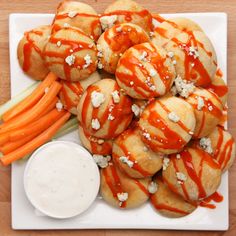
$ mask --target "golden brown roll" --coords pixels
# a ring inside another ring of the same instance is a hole
[[[111,161],[107,167],[100,170],[100,176],[101,180],[100,191],[101,195],[106,202],[114,207],[126,209],[131,208],[136,208],[140,206],[148,200],[149,198],[148,186],[151,180],[150,178],[138,179],[133,179],[128,177],[124,174],[117,168],[116,168]]]
[[[213,79],[216,72],[217,66],[217,61],[216,54],[214,48],[212,44],[208,38],[203,32],[199,31],[194,31],[190,32],[183,32],[179,34],[167,43],[166,43],[164,47],[168,51],[168,55],[172,58],[172,62],[175,64],[176,72],[183,79],[193,81],[198,86],[207,86]]]
[[[114,23],[132,23],[138,25],[143,28],[146,32],[148,32],[152,31],[152,17],[149,11],[145,9],[137,3],[135,1],[127,0],[118,0],[116,1],[115,1],[106,8],[104,12],[103,17],[112,17]],[[105,22],[109,22],[109,18],[105,18]],[[103,28],[106,29],[106,23]]]
[[[81,2],[76,1],[64,0],[59,4],[52,26],[52,31],[53,33],[65,27],[66,26],[70,26],[79,28],[83,31],[89,36],[90,36],[96,41],[100,35],[101,33],[101,26],[97,12],[89,5]]]
[[[232,165],[234,161],[235,157],[235,143],[234,139],[230,133],[219,126],[217,126],[210,135],[203,139],[199,141],[202,147],[206,149],[207,147],[206,143],[207,144],[208,142],[210,147],[209,147],[212,152],[213,157],[216,159],[220,166],[223,172],[227,171]]]
[[[116,73],[115,73],[117,81],[120,87],[130,96],[137,99],[147,99],[162,96],[167,93],[170,89],[176,76],[174,65],[172,63],[171,59],[167,57],[167,52],[163,48],[157,47],[150,43],[142,43],[134,46],[128,49],[121,57],[117,66]]]
[[[49,72],[49,71],[44,62],[43,55],[43,49],[47,42],[51,32],[51,27],[49,26],[40,26],[30,31],[26,32],[25,32],[23,37],[20,41],[18,45],[17,51],[17,55],[19,63],[24,72],[28,75],[33,79],[38,80],[43,80]]]
[[[138,129],[128,129],[118,136],[115,140],[113,144],[112,151],[112,155],[114,163],[124,172],[129,176],[133,178],[142,178],[152,176],[158,171],[162,168],[162,162],[163,154],[159,154],[154,152],[145,146],[142,140]]]
[[[70,81],[77,81],[88,78],[95,71],[97,67],[97,52],[96,47],[93,40],[78,28],[68,27],[69,28],[64,28],[52,34],[48,42],[45,47],[44,52],[45,61],[48,68],[59,77],[62,79]]]
[[[121,133],[127,128],[131,121],[133,116],[133,113],[131,109],[132,103],[131,99],[126,95],[121,92],[119,87],[115,80],[111,79],[103,79],[88,87],[84,94],[82,96],[79,103],[78,108],[78,119],[83,127],[93,136],[98,138],[111,139],[117,136]]]
[[[171,18],[167,20],[163,19],[164,18],[159,17],[160,24],[159,24],[154,28],[153,32],[152,41],[155,45],[162,46],[163,46],[168,42],[175,37],[180,33],[184,31],[203,31],[199,25],[195,22],[189,19],[182,17]],[[154,18],[155,20],[155,15]]]
[[[196,119],[196,126],[194,132],[194,138],[200,138],[209,135],[214,129],[219,122],[221,118],[222,114],[223,106],[220,100],[216,94],[202,88],[195,88],[194,92],[185,100],[193,107]]]
[[[128,23],[119,24],[112,27],[104,32],[99,38],[97,42],[98,55],[99,59],[98,68],[103,69],[108,72],[114,74],[119,60],[122,55],[126,50],[134,45],[149,41],[149,37],[145,31],[139,26],[134,24]]]
[[[60,99],[65,109],[69,111],[73,114],[77,115],[77,108],[80,98],[85,90],[87,89],[87,87],[96,82],[100,80],[101,78],[100,74],[98,72],[94,72],[94,73],[87,78],[87,79],[76,82],[70,82],[62,80],[60,82],[62,86],[60,93]]]
[[[150,196],[151,203],[156,210],[161,214],[167,217],[173,218],[182,217],[192,213],[197,207],[197,204],[195,204],[188,202],[176,193],[172,192],[164,181],[163,181],[161,176],[156,176],[154,179],[154,183],[156,183],[157,187],[157,191],[153,194]]]
[[[79,134],[80,140],[83,145],[87,150],[93,154],[106,155],[110,155],[112,152],[112,145],[113,141],[109,139],[108,140],[106,139],[97,138],[92,136],[85,130],[83,128],[80,124],[79,127]]]
[[[183,151],[178,154],[174,154],[170,155],[170,160],[168,164],[163,172],[163,178],[166,183],[171,190],[184,198],[189,201],[196,201],[201,200],[209,196],[215,192],[219,186],[221,181],[221,170],[219,164],[208,153],[197,147],[186,147]]]
[[[225,105],[227,101],[228,91],[228,87],[224,81],[223,78],[223,74],[221,70],[219,69],[217,69],[216,73],[213,79],[210,84],[206,87],[206,89],[211,91],[217,94],[221,101],[223,105]]]
[[[168,154],[174,153],[180,151],[191,139],[196,122],[193,110],[191,106],[181,98],[173,97],[164,97],[160,99],[156,100],[152,102],[146,107],[141,116],[139,122],[139,128],[142,134],[143,141],[154,151],[163,153]]]

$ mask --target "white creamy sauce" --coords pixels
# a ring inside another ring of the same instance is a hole
[[[62,141],[55,141],[57,142],[52,142],[45,145],[36,151],[28,162],[25,172],[24,181],[26,193],[31,203],[40,211],[49,216],[59,218],[66,218],[74,216],[83,212],[92,204],[96,197],[99,189],[100,181],[99,170],[92,157],[84,148],[74,143]]]

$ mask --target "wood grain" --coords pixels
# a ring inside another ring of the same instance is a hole
[[[93,230],[71,231],[13,231],[11,228],[11,215],[10,210],[11,205],[10,182],[10,167],[4,167],[0,166],[0,236],[24,235],[31,236],[46,235],[50,236],[59,235],[81,235],[88,236],[92,235],[105,236],[115,236],[122,235],[133,236],[176,235],[180,235],[184,236],[189,234],[196,235],[213,235],[217,236],[222,235],[236,235],[236,186],[235,182],[236,176],[236,164],[230,169],[230,229],[226,232],[198,232],[164,231],[138,230]],[[228,103],[229,107],[229,129],[236,138],[236,78],[236,69],[235,65],[236,59],[236,43],[235,39],[236,19],[236,0],[230,0],[225,1],[219,0],[177,0],[173,1],[169,0],[149,0],[147,1],[141,0],[137,2],[141,2],[147,9],[157,12],[162,13],[193,12],[226,12],[228,15],[228,82],[230,90]],[[0,103],[2,103],[10,98],[9,52],[8,41],[8,18],[10,13],[53,13],[59,1],[55,0],[42,0],[38,1],[28,0],[0,0],[0,74]],[[98,12],[102,12],[105,8],[113,0],[84,0],[84,2],[91,4]]]

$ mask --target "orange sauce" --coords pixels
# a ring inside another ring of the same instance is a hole
[[[139,76],[137,75],[136,71],[137,67],[142,73],[145,78],[149,78],[151,84],[154,84],[154,80],[149,74],[148,70],[144,66],[140,67],[140,60],[134,56],[132,52],[126,52],[126,55],[120,59],[119,64],[131,72],[130,74],[122,72],[116,72],[116,77],[123,83],[128,87],[130,87],[130,81],[134,81],[132,87],[136,93],[140,94],[142,97],[146,98],[155,97],[161,95],[156,91],[152,91],[148,85],[144,81],[140,80]],[[155,47],[151,45],[152,49],[151,50],[143,45],[140,44],[133,47],[140,52],[147,52],[146,60],[150,60],[150,64],[152,64],[154,68],[158,73],[161,79],[167,90],[171,85],[173,75],[169,71],[167,66],[165,65],[166,59],[161,56],[155,48]],[[170,79],[166,79],[166,77],[169,78]]]
[[[210,204],[210,201],[213,201],[218,203],[223,201],[223,196],[217,192],[214,193],[210,196],[206,198],[199,203],[200,206],[212,209],[214,209],[217,207],[213,204]]]
[[[43,56],[42,51],[40,49],[35,43],[35,41],[31,38],[32,34],[35,34],[39,36],[43,36],[43,32],[35,30],[33,30],[25,33],[25,37],[27,41],[24,46],[23,49],[24,59],[23,66],[23,70],[26,72],[30,70],[31,64],[31,58],[32,50],[35,50],[42,58]]]

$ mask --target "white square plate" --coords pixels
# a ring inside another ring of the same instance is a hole
[[[77,217],[65,220],[57,220],[38,214],[27,199],[23,187],[23,174],[25,166],[24,162],[21,161],[12,165],[12,227],[15,229],[84,229],[107,228],[124,228],[147,229],[161,229],[196,230],[228,230],[228,173],[223,174],[222,182],[219,191],[224,197],[224,201],[217,205],[217,209],[213,210],[199,207],[195,212],[185,217],[177,219],[166,218],[160,215],[147,203],[137,209],[123,211],[118,209],[114,209],[98,198],[87,212]],[[50,24],[54,15],[42,14],[11,14],[9,23],[10,41],[11,87],[11,93],[13,97],[33,82],[22,71],[17,60],[17,45],[24,32],[40,25],[46,24]],[[219,65],[226,77],[227,47],[227,15],[224,13],[192,13],[190,14],[174,14],[162,15],[166,18],[180,16],[187,17],[199,23],[211,40],[216,50],[218,58]],[[64,140],[70,140],[79,142],[76,131],[63,137]]]

